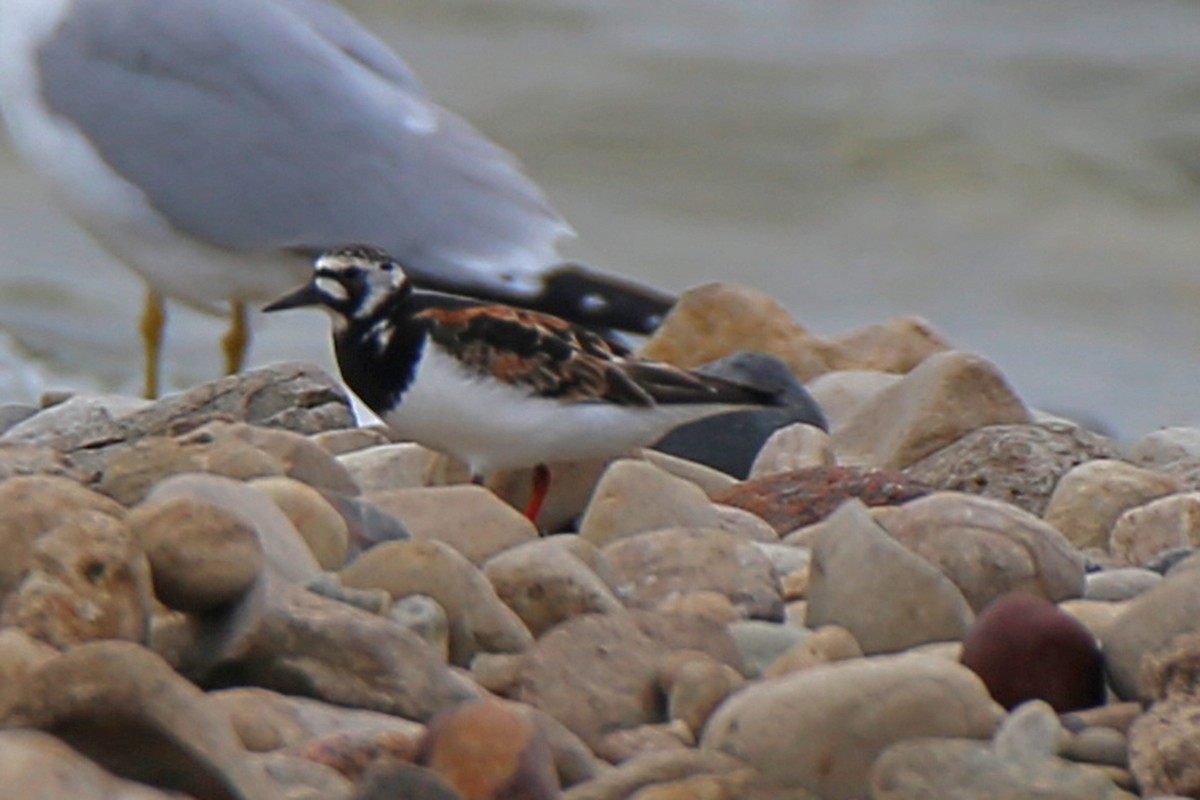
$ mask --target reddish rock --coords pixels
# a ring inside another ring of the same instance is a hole
[[[418,752],[419,740],[403,731],[388,730],[384,731],[359,731],[338,733],[315,740],[302,748],[300,753],[305,759],[330,767],[352,781],[359,781],[367,770],[378,763],[398,760],[411,762]]]
[[[769,523],[778,533],[783,534],[822,520],[848,499],[857,498],[869,506],[894,505],[928,494],[931,488],[895,470],[858,467],[833,467],[821,466],[781,473],[743,482],[713,498],[713,502],[738,507],[751,512]]]
[[[525,800],[550,800],[559,797],[559,785],[549,744],[535,723],[510,703],[491,699],[465,703],[441,713],[431,721],[416,760],[439,774],[466,800],[501,800],[505,798],[521,798]]]
[[[964,641],[961,662],[981,677],[996,701],[1010,709],[1030,699],[1043,699],[1060,713],[1102,705],[1105,701],[1104,663],[1103,656],[1090,632],[1078,621],[1047,600],[1020,592],[1012,592],[997,599],[980,613]]]

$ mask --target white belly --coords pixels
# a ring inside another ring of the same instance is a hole
[[[568,403],[534,397],[521,389],[476,377],[435,346],[428,342],[415,379],[398,406],[384,418],[397,434],[460,458],[478,475],[553,461],[614,458],[637,446],[649,444],[678,424],[730,409],[723,405],[688,405],[642,408],[596,403]]]

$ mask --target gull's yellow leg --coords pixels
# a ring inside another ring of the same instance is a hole
[[[225,368],[226,374],[234,374],[239,372],[243,367],[250,340],[250,332],[247,322],[247,312],[246,305],[239,301],[232,301],[231,306],[231,324],[221,342],[225,360]]]
[[[144,383],[144,396],[148,399],[157,399],[159,392],[159,379],[163,333],[166,322],[166,314],[164,301],[161,295],[152,289],[147,289],[143,313],[140,322],[140,330],[143,342],[145,360]]]

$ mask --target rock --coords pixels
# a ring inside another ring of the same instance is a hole
[[[1014,506],[987,498],[954,492],[939,492],[910,502],[879,517],[879,521],[897,541],[941,570],[959,589],[976,613],[997,597],[1012,591],[1023,591],[1055,602],[1081,596],[1084,586],[1084,559],[1059,532],[1033,515]]]
[[[236,675],[239,684],[307,695],[333,704],[378,711],[421,721],[447,707],[475,695],[478,691],[451,672],[427,644],[413,633],[380,616],[316,595],[265,571],[252,591],[226,615],[187,618],[172,626],[161,625],[155,630],[154,646],[168,649],[180,673],[201,685]]]
[[[1200,543],[1200,491],[1164,497],[1127,510],[1118,517],[1109,534],[1108,550],[1112,555],[1130,565],[1141,566],[1151,561],[1159,553],[1179,548],[1191,547]]]
[[[750,512],[733,506],[713,504],[720,519],[720,529],[740,539],[763,544],[767,543],[774,544],[779,541],[779,537],[772,527],[763,520]]]
[[[295,751],[304,759],[332,770],[353,782],[359,782],[373,765],[398,761],[410,762],[415,758],[419,745],[420,738],[396,731],[376,731],[372,732],[343,732],[313,741]]]
[[[1168,648],[1177,636],[1200,629],[1200,583],[1193,572],[1184,571],[1166,578],[1153,588],[1127,603],[1125,609],[1109,627],[1102,637],[1109,680],[1113,689],[1119,697],[1126,700],[1155,698],[1139,692],[1139,671],[1145,658]]]
[[[16,476],[32,476],[36,475],[65,477],[80,484],[90,479],[88,474],[74,466],[74,462],[51,447],[7,442],[0,436],[0,481]]]
[[[303,585],[305,589],[323,597],[347,604],[380,616],[389,616],[394,604],[390,595],[384,589],[358,589],[345,587],[341,584],[339,576],[335,573],[324,572]]]
[[[762,619],[781,619],[782,601],[778,580],[770,562],[754,545],[719,530],[696,528],[670,528],[626,537],[603,547],[602,554],[610,564],[618,586],[618,594],[629,606],[651,610],[672,597],[696,590],[716,591],[726,595],[744,616]]]
[[[143,784],[115,777],[59,739],[47,733],[30,730],[5,730],[0,733],[0,779],[8,796],[25,800],[141,800],[172,800],[180,795],[156,790]]]
[[[145,556],[125,523],[99,511],[80,511],[40,536],[34,544],[27,572],[16,587],[4,598],[0,626],[16,626],[31,636],[61,648],[99,639],[118,639],[136,642],[145,641],[152,602],[150,570]]]
[[[1158,797],[1164,795],[1195,797],[1200,793],[1200,703],[1195,695],[1177,694],[1157,702],[1133,722],[1129,732],[1129,759],[1130,767],[1145,797]]]
[[[898,317],[883,324],[869,325],[835,337],[828,343],[833,347],[829,361],[831,370],[873,370],[901,374],[909,372],[931,355],[951,349],[951,345],[927,320],[914,316]]]
[[[262,427],[240,423],[226,426],[228,435],[239,438],[263,451],[282,465],[285,475],[316,489],[350,495],[358,495],[359,487],[346,469],[337,459],[306,436],[287,430]],[[210,423],[209,427],[223,423]]]
[[[310,437],[314,443],[321,447],[334,456],[340,456],[377,446],[388,444],[391,440],[380,430],[367,427],[353,427],[323,431]],[[343,460],[343,466],[348,466]]]
[[[128,519],[130,529],[149,559],[155,594],[166,606],[180,610],[201,612],[216,609],[235,601],[245,593],[256,579],[264,564],[263,551],[253,528],[222,508],[192,497],[178,497],[169,500],[144,503],[133,510]]]
[[[1010,709],[1032,699],[1043,700],[1060,713],[1102,705],[1105,700],[1104,659],[1091,633],[1080,623],[1045,599],[1014,591],[998,599],[980,613],[964,642],[962,663],[980,676],[997,702]]]
[[[436,452],[415,443],[406,442],[397,444],[383,443],[350,452],[340,456],[338,460],[362,492],[369,493],[424,486],[431,460],[436,456]]]
[[[54,647],[30,636],[19,628],[8,627],[0,629],[0,720],[6,718],[13,705],[21,698],[25,690],[24,683],[27,677],[44,663],[59,654]]]
[[[341,707],[309,698],[286,695],[256,687],[238,687],[211,692],[208,696],[228,717],[243,745],[252,752],[265,752],[284,749],[297,750],[316,740],[347,733],[364,734],[394,733],[410,738],[415,744],[425,732],[422,725],[396,716],[373,711]]]
[[[149,401],[138,398],[103,394],[99,395],[77,395],[38,411],[21,422],[7,429],[4,434],[5,441],[29,444],[47,444],[62,450],[61,441],[74,440],[87,444],[102,443],[120,430],[119,421],[132,415],[150,405]]]
[[[763,676],[771,664],[793,648],[801,646],[812,634],[811,630],[796,625],[772,623],[757,621],[741,621],[728,625],[728,630],[739,650],[744,667],[743,672],[748,678],[757,678]]]
[[[591,613],[607,614],[623,611],[624,607],[602,579],[561,541],[565,537],[551,537],[515,547],[488,560],[483,571],[500,599],[520,617],[535,638],[559,623],[576,616]]]
[[[660,751],[680,750],[695,746],[695,738],[689,727],[680,720],[662,723],[642,725],[631,728],[615,730],[605,735],[596,750],[603,753],[606,760],[615,763],[620,763],[642,753]]]
[[[254,758],[279,786],[286,800],[352,800],[354,784],[329,767],[301,757],[283,753],[258,755]]]
[[[285,467],[281,461],[255,444],[236,434],[232,424],[222,421],[213,421],[177,438],[184,450],[194,458],[199,465],[199,471],[243,481],[261,477],[281,476],[285,475]]]
[[[808,593],[807,623],[811,628],[829,624],[841,625],[852,633],[866,654],[896,651],[927,642],[962,639],[972,621],[972,611],[961,593],[938,569],[897,542],[873,521],[863,503],[850,500],[822,523],[814,539]]]
[[[907,654],[898,656],[861,659],[821,666],[750,686],[724,702],[710,718],[702,740],[702,749],[720,751],[745,761],[767,780],[785,787],[802,787],[828,800],[848,800],[866,795],[868,769],[879,753],[895,742],[918,737],[940,736],[987,737],[1003,716],[977,678],[965,668],[939,658]],[[880,698],[880,702],[864,703],[863,697]]]
[[[785,578],[800,573],[804,574],[806,583],[811,561],[811,550],[804,547],[769,543],[755,542],[754,545],[758,551],[765,555],[778,575]]]
[[[805,639],[790,648],[770,663],[764,672],[764,677],[773,678],[811,668],[823,664],[860,658],[864,655],[861,647],[850,632],[840,626],[830,625],[818,629]]]
[[[960,739],[925,739],[900,742],[887,749],[875,763],[871,773],[871,797],[875,800],[924,800],[944,797],[959,800],[1024,800],[1035,797],[1059,800],[1132,800],[1136,796],[1120,790],[1101,770],[1074,764],[1051,756],[1032,761],[1014,760],[1002,757],[987,745]]]
[[[389,490],[367,494],[366,499],[383,511],[399,519],[414,539],[442,542],[452,547],[478,567],[497,553],[538,538],[537,529],[526,517],[481,486],[458,485],[452,486]]]
[[[831,432],[839,429],[867,402],[886,389],[902,380],[902,375],[868,370],[840,370],[823,374],[806,383],[806,387],[825,413]]]
[[[320,492],[310,486],[288,477],[275,477],[250,481],[250,487],[268,496],[284,514],[301,536],[321,568],[328,570],[340,569],[346,562],[349,551],[349,527],[346,520]]]
[[[908,466],[986,425],[1024,423],[1031,421],[1029,413],[996,368],[981,357],[961,352],[949,351],[931,355],[895,385],[883,391],[861,406],[851,419],[833,432],[833,447],[839,463],[900,469]]]
[[[1085,581],[1084,599],[1111,602],[1119,602],[1129,600],[1142,594],[1157,585],[1162,579],[1161,574],[1145,569],[1131,568],[1107,570],[1088,574]]]
[[[705,418],[673,429],[653,445],[654,449],[703,464],[740,479],[746,479],[757,454],[775,431],[794,424],[806,424],[822,430],[827,426],[822,411],[782,360],[762,352],[741,351],[699,367],[697,372],[729,380],[762,391],[769,401],[764,407],[734,411]]]
[[[554,800],[560,796],[558,780],[548,742],[535,724],[504,701],[490,699],[466,703],[443,712],[432,720],[418,756],[418,762],[438,773],[466,800],[500,800],[511,797],[526,800]]]
[[[96,486],[97,490],[124,505],[131,506],[141,501],[156,483],[171,475],[202,471],[202,464],[199,458],[174,439],[163,437],[147,437],[117,452],[105,465]]]
[[[1137,702],[1112,702],[1104,706],[1060,715],[1060,720],[1067,729],[1073,731],[1082,731],[1092,727],[1103,727],[1124,733],[1143,710],[1142,704]]]
[[[411,536],[403,524],[399,520],[368,502],[359,498],[348,497],[331,493],[322,493],[322,496],[341,517],[347,528],[348,536],[348,548],[345,561],[348,561],[362,552],[384,542],[410,540]]]
[[[680,615],[627,614],[623,615],[587,615],[570,619],[544,634],[524,656],[514,698],[540,709],[572,731],[604,758],[604,737],[612,732],[663,721],[663,700],[659,694],[659,668],[672,650],[697,649],[730,666],[736,659],[731,642],[719,624]]]
[[[778,356],[799,380],[805,381],[827,370],[828,346],[809,334],[778,301],[751,288],[734,284],[710,283],[683,293],[662,324],[640,352],[644,357],[686,367],[696,367],[740,350],[754,350]]]
[[[381,760],[370,767],[363,776],[353,800],[395,800],[400,797],[406,800],[464,800],[463,796],[457,792],[440,776],[432,770],[393,760]]]
[[[1083,729],[1071,737],[1061,752],[1064,757],[1079,762],[1106,765],[1123,768],[1128,767],[1128,741],[1123,732],[1107,727],[1096,726]]]
[[[744,770],[745,766],[742,762],[718,752],[686,749],[652,752],[637,756],[601,774],[592,780],[574,787],[564,793],[562,800],[624,800],[642,787],[704,775],[724,775]]]
[[[579,535],[585,540],[599,547],[620,538],[648,531],[674,527],[720,528],[720,518],[702,491],[692,483],[670,475],[646,462],[624,459],[613,463],[605,472],[596,488],[579,527]]]
[[[1090,460],[1116,458],[1118,453],[1113,441],[1073,424],[1047,422],[1030,424],[992,425],[975,430],[907,467],[904,472],[912,479],[938,489],[977,494],[1017,506],[1033,514],[1041,516],[1059,479],[1072,468]]]
[[[909,479],[904,474],[891,470],[879,470],[854,467],[814,467],[745,481],[730,490],[713,498],[715,502],[744,509],[763,519],[782,535],[824,519],[850,498],[856,498],[868,506],[899,504],[928,493],[929,487]]]
[[[1177,566],[1180,570],[1200,566],[1200,562],[1193,558],[1196,554],[1196,549],[1188,547],[1175,549],[1161,552],[1146,563],[1145,568],[1164,576],[1176,570]]]
[[[137,411],[91,424],[76,426],[43,442],[69,455],[80,469],[98,471],[119,450],[147,436],[176,436],[216,419],[239,421],[265,427],[281,428],[305,434],[351,426],[354,420],[350,401],[338,382],[315,367],[296,363],[281,363],[212,381],[181,393],[169,395]]]
[[[65,478],[53,476],[13,477],[0,483],[0,596],[8,592],[20,581],[29,565],[32,548],[37,538],[47,531],[58,526],[80,512],[95,511],[119,519],[125,518],[125,509],[105,496],[92,492]]]
[[[745,679],[733,668],[709,658],[691,654],[669,662],[663,669],[661,680],[667,695],[667,715],[669,719],[683,722],[694,737],[698,736],[711,713],[724,700],[744,685]]]
[[[1088,462],[1072,469],[1061,478],[1051,496],[1044,515],[1045,521],[1061,532],[1078,548],[1092,547],[1107,548],[1111,529],[1123,512],[1163,496],[1177,492],[1181,488],[1179,482],[1165,475],[1119,461],[1101,459]]]
[[[0,440],[14,426],[38,413],[40,409],[34,406],[16,403],[5,403],[0,405]]]
[[[794,423],[777,430],[771,435],[755,457],[747,476],[752,479],[811,467],[834,466],[835,461],[829,434],[820,428],[806,423]]]
[[[274,783],[245,753],[227,718],[197,689],[150,651],[131,643],[109,641],[81,645],[45,663],[26,679],[26,692],[5,721],[7,726],[52,731],[70,746],[115,774],[167,789],[205,797],[276,798]]]
[[[1103,640],[1111,626],[1124,610],[1125,604],[1121,603],[1085,600],[1074,600],[1060,603],[1057,607],[1077,620],[1098,640]]]
[[[421,594],[411,594],[395,601],[387,615],[390,620],[415,633],[435,650],[443,660],[448,662],[450,658],[450,625],[448,616],[442,605],[432,598]]]
[[[710,498],[735,486],[739,482],[733,476],[703,464],[653,449],[642,448],[633,452],[631,458],[640,459],[674,476],[695,484]],[[586,508],[586,501],[580,509]],[[601,475],[597,474],[597,482]],[[590,495],[584,500],[590,500]]]
[[[724,624],[734,623],[744,618],[726,595],[718,592],[699,590],[672,597],[665,600],[658,606],[657,610],[664,613],[698,616]]]
[[[722,775],[703,775],[646,787],[631,795],[629,800],[693,800],[698,797],[707,800],[736,800],[747,797],[747,792],[754,780],[754,774],[749,769]]]
[[[1142,437],[1128,449],[1127,460],[1137,465],[1173,476],[1189,489],[1200,489],[1200,427],[1169,427],[1154,431]]]
[[[146,504],[155,504],[179,498],[189,498],[219,507],[255,531],[268,566],[286,579],[301,583],[309,581],[320,572],[320,567],[304,540],[280,509],[264,494],[228,477],[205,474],[175,475],[157,484],[146,498]]]
[[[427,595],[438,601],[446,611],[450,622],[450,662],[465,667],[476,652],[522,652],[532,643],[532,638],[518,616],[500,601],[491,585],[480,571],[449,545],[433,541],[384,543],[361,555],[341,571],[341,579],[346,586],[354,588],[382,588],[398,599],[414,593]]]

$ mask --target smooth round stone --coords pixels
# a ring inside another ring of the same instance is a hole
[[[0,626],[16,626],[33,637],[62,648],[96,640],[118,640],[141,642],[146,639],[152,605],[151,576],[146,557],[125,523],[98,511],[81,511],[40,536],[34,544],[27,573],[4,600]]]
[[[232,424],[220,422],[211,422],[177,439],[187,454],[198,463],[198,471],[226,477],[239,481],[246,481],[254,478],[285,475],[285,467],[281,461],[254,443],[236,433]]]
[[[780,619],[782,614],[782,600],[777,577],[769,560],[755,545],[719,530],[696,528],[670,528],[624,537],[604,547],[601,552],[610,565],[618,584],[620,597],[631,607],[653,609],[672,597],[698,590],[715,591],[725,594],[744,617],[763,619]]]
[[[979,675],[997,702],[1010,709],[1032,699],[1044,700],[1060,713],[1101,705],[1105,702],[1104,658],[1091,633],[1079,622],[1045,599],[1018,592],[998,598],[979,615],[963,643],[962,663]]]
[[[753,513],[737,507],[713,503],[720,519],[720,529],[739,538],[754,542],[769,544],[776,544],[779,540],[779,536],[770,525]]]
[[[25,695],[6,719],[6,725],[51,731],[77,751],[113,773],[198,797],[272,797],[278,789],[260,766],[248,758],[227,717],[197,688],[150,651],[132,643],[107,641],[81,645],[45,663],[28,678]]]
[[[624,610],[624,606],[600,577],[561,541],[563,537],[553,537],[514,547],[488,560],[484,567],[484,573],[503,602],[517,613],[535,638],[559,623],[578,615],[590,613],[617,613]]]
[[[1109,537],[1109,553],[1129,565],[1140,566],[1152,561],[1159,553],[1193,546],[1200,542],[1200,491],[1162,497],[1126,511],[1116,520]]]
[[[1142,594],[1157,585],[1163,578],[1160,574],[1146,569],[1132,568],[1123,568],[1090,573],[1086,577],[1083,598],[1087,600],[1117,602],[1129,600]]]
[[[903,375],[864,369],[845,369],[825,373],[814,378],[806,383],[806,387],[824,412],[831,432],[838,430],[867,402],[884,390],[902,380]]]
[[[728,631],[737,645],[744,665],[744,674],[751,679],[762,676],[770,665],[793,648],[799,646],[813,634],[810,630],[798,626],[758,621],[741,621],[728,625]]]
[[[383,511],[400,520],[414,540],[439,541],[455,549],[478,567],[501,551],[538,539],[537,529],[525,516],[484,487],[472,485],[456,485],[392,490],[369,493],[365,498]]]
[[[743,616],[725,594],[716,591],[698,590],[670,597],[658,605],[657,610],[664,613],[693,615],[725,624],[743,620]]]
[[[434,598],[446,611],[450,626],[450,660],[454,665],[467,666],[476,652],[521,652],[529,647],[534,639],[518,616],[501,601],[482,572],[449,545],[434,541],[401,541],[382,544],[364,553],[345,567],[340,574],[343,584],[352,588],[382,588],[397,599],[414,594],[422,594]]]
[[[96,486],[97,490],[124,505],[131,506],[143,500],[154,485],[169,475],[203,471],[203,465],[200,459],[174,439],[163,437],[147,437],[121,449],[107,460]]]
[[[720,528],[720,518],[703,491],[693,483],[676,477],[643,461],[624,459],[613,463],[604,473],[585,512],[579,528],[579,535],[585,540],[599,547],[621,538],[649,531],[675,527]]]
[[[493,698],[465,703],[440,713],[431,720],[419,756],[419,762],[445,778],[446,782],[468,798],[518,797],[524,800],[555,800],[560,797],[560,787],[549,744],[539,728],[511,703]]]
[[[292,478],[284,477],[274,477],[250,481],[250,487],[267,495],[286,516],[303,538],[322,569],[331,570],[339,569],[345,564],[349,550],[349,528],[344,518],[325,498],[319,491]]]
[[[826,626],[813,631],[810,636],[794,645],[770,663],[764,672],[764,677],[773,678],[832,662],[860,658],[864,655],[862,649],[850,632],[838,626]]]
[[[255,531],[237,517],[221,508],[193,497],[178,497],[170,500],[143,503],[133,510],[128,519],[130,527],[149,559],[156,596],[168,607],[183,611],[198,612],[219,608],[239,599],[258,576],[264,564],[264,556]]]
[[[1123,732],[1110,728],[1097,726],[1084,729],[1072,737],[1061,754],[1076,761],[1114,766],[1123,768],[1128,766],[1128,740]]]
[[[320,432],[310,437],[313,442],[336,457],[342,456],[354,452],[389,443],[388,439],[381,431],[370,428],[359,427],[332,430]],[[344,461],[342,466],[347,466]]]
[[[180,796],[174,792],[160,791],[144,784],[117,777],[55,736],[35,730],[0,730],[0,781],[7,797],[34,800],[56,800],[63,797],[72,800],[175,800]]]
[[[7,593],[20,581],[28,567],[34,542],[44,532],[61,524],[75,514],[84,511],[95,511],[106,514],[116,519],[123,519],[127,512],[120,504],[101,494],[93,492],[66,478],[54,476],[12,477],[0,483],[0,595]]]
[[[428,595],[412,594],[396,600],[388,613],[388,617],[405,628],[414,632],[435,649],[444,660],[449,660],[449,621],[447,613],[440,603]]]
[[[831,364],[832,369],[870,369],[903,374],[910,371],[931,355],[951,349],[950,343],[925,319],[918,316],[901,316],[879,324],[870,324],[831,338],[830,343],[834,349]]]
[[[41,665],[59,653],[54,647],[30,636],[17,627],[0,628],[0,718],[5,718],[12,706],[23,696],[25,679]]]
[[[836,463],[829,434],[817,426],[805,423],[795,423],[774,431],[757,454],[748,474],[749,479],[815,466],[831,466]]]
[[[745,679],[738,672],[727,665],[702,656],[688,654],[663,669],[663,682],[667,697],[667,714],[669,719],[683,721],[694,736],[698,736],[711,713],[722,701],[745,684]]]
[[[419,487],[426,484],[426,477],[434,452],[416,443],[401,443],[395,444],[382,442],[373,446],[357,449],[339,456],[338,460],[364,493]]]
[[[241,482],[223,476],[207,474],[185,474],[170,477],[156,485],[147,498],[146,503],[156,503],[178,498],[196,499],[221,508],[254,530],[268,566],[286,579],[300,583],[312,580],[320,573],[321,568],[305,541],[287,517],[269,497]]]
[[[956,350],[932,354],[894,385],[885,389],[866,402],[832,434],[833,448],[839,464],[903,469],[973,431],[988,425],[1026,423],[1031,421],[1029,412],[996,366],[978,356]]]
[[[976,676],[959,665],[929,656],[903,655],[833,663],[752,685],[726,700],[710,718],[703,735],[701,748],[730,754],[758,770],[764,778],[783,787],[801,787],[829,800],[849,800],[866,796],[868,770],[879,753],[895,742],[918,737],[990,737],[1003,715]],[[880,698],[879,702],[863,703],[863,697]]]
[[[1085,562],[1083,556],[1056,530],[1028,512],[1007,503],[962,492],[938,492],[876,514],[876,518],[897,541],[941,570],[959,589],[976,613],[1009,591],[1023,591],[1055,602],[1081,596],[1084,586]]]
[[[317,489],[355,495],[360,490],[351,476],[337,459],[306,436],[287,430],[238,423],[230,424],[217,422],[205,426],[193,434],[209,431],[217,444],[223,440],[240,440],[261,451],[282,467],[283,474]]]
[[[807,593],[807,625],[814,628],[835,623],[849,630],[867,654],[894,652],[927,642],[958,640],[964,636],[972,620],[972,610],[960,591],[939,569],[905,547],[881,528],[861,501],[848,501],[821,524],[812,540],[812,562]]]
[[[698,750],[690,748],[643,753],[610,768],[584,784],[574,786],[564,794],[564,800],[624,800],[640,790],[646,790],[655,786],[696,777],[729,775],[745,771],[745,765],[737,760],[718,752]],[[789,794],[783,796],[788,800],[807,800],[806,797]],[[689,798],[703,797],[689,794]]]
[[[1124,610],[1103,633],[1102,639],[1109,679],[1113,689],[1120,698],[1128,700],[1140,699],[1139,679],[1144,659],[1168,648],[1176,637],[1196,630],[1200,612],[1200,581],[1191,570],[1168,576],[1154,587],[1130,601]]]
[[[1180,491],[1181,484],[1170,476],[1120,461],[1107,459],[1097,459],[1079,465],[1062,476],[1049,500],[1044,516],[1046,522],[1061,532],[1077,548],[1107,548],[1111,531],[1118,518],[1126,511],[1160,497]]]

